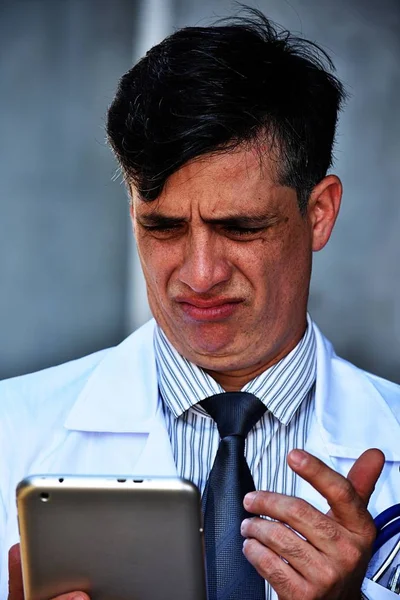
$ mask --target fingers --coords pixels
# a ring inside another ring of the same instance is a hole
[[[306,563],[301,563],[302,557],[309,561],[311,555],[301,553],[295,558],[301,568],[297,570],[293,564],[284,562],[277,552],[261,543],[258,539],[250,538],[244,542],[243,551],[246,557],[256,569],[262,577],[268,581],[274,589],[280,600],[296,600],[310,598],[320,599],[324,598],[353,600],[360,597],[361,583],[365,572],[366,564],[343,565],[340,561],[333,561],[321,555],[316,571],[309,562],[306,569]]]
[[[378,449],[369,449],[360,456],[349,471],[347,478],[353,486],[355,490],[365,504],[367,505],[375,487],[376,482],[381,474],[385,461],[385,455]]]
[[[258,518],[246,519],[242,525],[242,534],[248,538],[244,545],[244,553],[260,574],[269,581],[281,600],[291,600],[303,597],[317,597],[348,598],[359,597],[359,592],[369,558],[375,532],[373,521],[366,507],[382,468],[384,458],[381,452],[373,449],[364,453],[355,463],[347,479],[305,451],[292,451],[288,457],[289,466],[300,476],[314,487],[329,503],[331,510],[325,515],[304,500],[280,494],[260,491],[247,494],[244,500],[246,510],[257,515],[264,515],[276,519],[278,523]]]
[[[365,529],[372,528],[372,519],[367,510],[365,502],[358,494],[350,481],[326,465],[322,461],[302,450],[295,450],[288,454],[288,464],[295,472],[314,487],[328,502],[331,508],[330,516],[350,531],[357,533],[363,533]],[[376,459],[375,450],[365,452],[355,463],[355,470],[352,475],[361,486],[365,495],[373,489],[381,470],[377,468],[381,458]],[[359,474],[363,470],[363,477]],[[370,452],[373,452],[370,460]]]
[[[8,557],[9,577],[9,593],[8,600],[24,600],[23,586],[21,566],[20,549],[19,543],[10,548]]]
[[[252,512],[258,515],[264,515],[288,525],[302,536],[313,546],[319,551],[323,552],[328,555],[333,552],[332,543],[337,544],[341,539],[346,537],[346,530],[338,523],[322,513],[305,501],[301,499],[280,494],[267,492],[253,492],[245,497],[244,505],[247,511]]]
[[[298,474],[306,480],[326,498],[332,509],[326,516],[306,502],[300,499],[270,492],[254,492],[247,495],[244,502],[245,508],[250,512],[267,516],[287,524],[302,535],[320,550],[329,553],[329,546],[340,538],[345,538],[348,532],[357,534],[368,544],[373,542],[376,533],[372,518],[366,508],[365,501],[372,492],[375,483],[381,471],[383,456],[380,451],[372,450],[364,453],[356,462],[349,475],[351,481],[340,475],[314,456],[302,451],[295,451],[289,454],[288,463]],[[362,497],[357,492],[352,482],[353,480]]]
[[[248,539],[244,541],[243,552],[246,557],[262,577],[268,581],[281,600],[291,599],[292,600],[307,597],[305,592],[308,586],[307,581],[300,575],[294,571],[292,567],[284,562],[275,552],[261,544],[257,539]]]
[[[307,579],[313,581],[317,581],[321,572],[325,566],[326,561],[325,557],[319,551],[289,528],[281,523],[255,517],[243,521],[241,529],[241,533],[244,537],[253,538],[260,542],[263,546],[267,547],[279,556],[284,558],[294,569]]]

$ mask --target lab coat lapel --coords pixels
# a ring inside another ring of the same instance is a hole
[[[141,476],[177,476],[177,473],[167,430],[164,421],[162,410],[147,424],[148,432],[132,433],[117,433],[77,431],[67,431],[62,435],[55,436],[51,443],[38,457],[31,469],[31,473],[83,474]]]
[[[306,443],[304,449],[308,452],[322,461],[330,467],[336,470],[333,458],[331,456],[324,442],[321,432],[321,426],[314,414],[311,421]],[[311,485],[301,478],[297,476],[296,483],[296,496],[305,500],[320,511],[324,513],[328,512],[329,506],[325,498],[318,492]]]
[[[398,389],[395,385],[363,372],[336,356],[330,344],[315,327],[317,346],[317,375],[315,401],[315,411],[306,448],[309,452],[317,456],[339,473],[346,477],[353,463],[366,449],[374,447],[383,451],[387,459],[368,504],[368,510],[373,517],[400,501],[400,425],[395,413],[398,400]],[[325,514],[329,509],[327,501],[307,483],[301,481],[296,495],[304,498]],[[394,594],[366,578],[363,583],[363,590],[367,597],[378,598],[394,597]],[[367,574],[370,578],[384,562],[388,550],[383,548],[383,552],[374,556],[369,566]]]
[[[305,448],[309,452],[316,456],[333,469],[345,476],[356,459],[368,448],[375,447],[383,450],[387,461],[369,504],[370,511],[374,515],[383,510],[389,505],[399,501],[400,479],[399,471],[400,451],[400,425],[391,411],[386,401],[389,390],[380,391],[378,380],[373,380],[363,372],[336,356],[331,345],[314,324],[317,347],[317,371],[315,397],[315,407]],[[328,512],[329,506],[325,499],[310,485],[299,478],[296,491],[296,495],[306,500],[323,512]]]
[[[168,432],[165,423],[161,408],[160,408],[149,433],[144,447],[134,467],[136,474],[150,474],[153,476],[177,476],[177,471],[174,460]]]
[[[357,459],[364,450],[373,447],[380,448],[385,454],[387,461],[400,461],[400,425],[390,407],[390,403],[398,402],[398,386],[361,371],[346,361],[336,356],[331,345],[314,325],[317,347],[317,371],[315,401],[315,416],[320,432],[320,442],[331,457],[350,459]]]
[[[102,474],[113,473],[149,476],[173,476],[177,474],[159,397],[156,366],[153,345],[154,321],[150,321],[118,346],[110,350],[91,375],[68,415],[65,422],[65,431],[48,448],[42,461],[44,472],[64,472],[68,466],[68,472]]]

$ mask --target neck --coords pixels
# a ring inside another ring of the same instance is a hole
[[[297,345],[305,333],[306,325],[298,335],[291,339],[289,343],[282,348],[278,353],[274,353],[274,357],[242,369],[222,372],[204,369],[226,392],[240,391],[245,385],[258,376],[277,363],[290,353]]]

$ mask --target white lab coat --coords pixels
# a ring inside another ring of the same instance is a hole
[[[15,495],[16,484],[28,474],[41,473],[86,474],[129,474],[153,476],[175,476],[176,470],[159,400],[153,342],[154,321],[150,321],[118,346],[45,371],[0,382],[0,600],[7,598],[7,556],[9,547],[18,541]],[[368,447],[377,447],[384,451],[387,461],[369,506],[373,516],[400,500],[400,387],[362,371],[335,355],[331,345],[315,327],[317,351],[316,409],[305,448],[342,474],[346,474],[356,458]],[[297,494],[324,512],[328,510],[325,500],[307,483],[300,482]],[[394,599],[399,596],[365,579],[364,592],[374,600]]]

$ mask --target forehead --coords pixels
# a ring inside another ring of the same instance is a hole
[[[276,183],[276,168],[275,163],[266,153],[263,157],[260,151],[253,149],[245,150],[241,149],[236,151],[204,156],[189,162],[169,177],[160,196],[154,202],[146,202],[141,199],[135,189],[132,189],[132,196],[136,210],[141,213],[152,212],[159,209],[172,214],[178,215],[198,209],[203,213],[224,214],[233,212],[237,209],[246,210],[275,207],[282,199],[282,194],[288,189]]]

